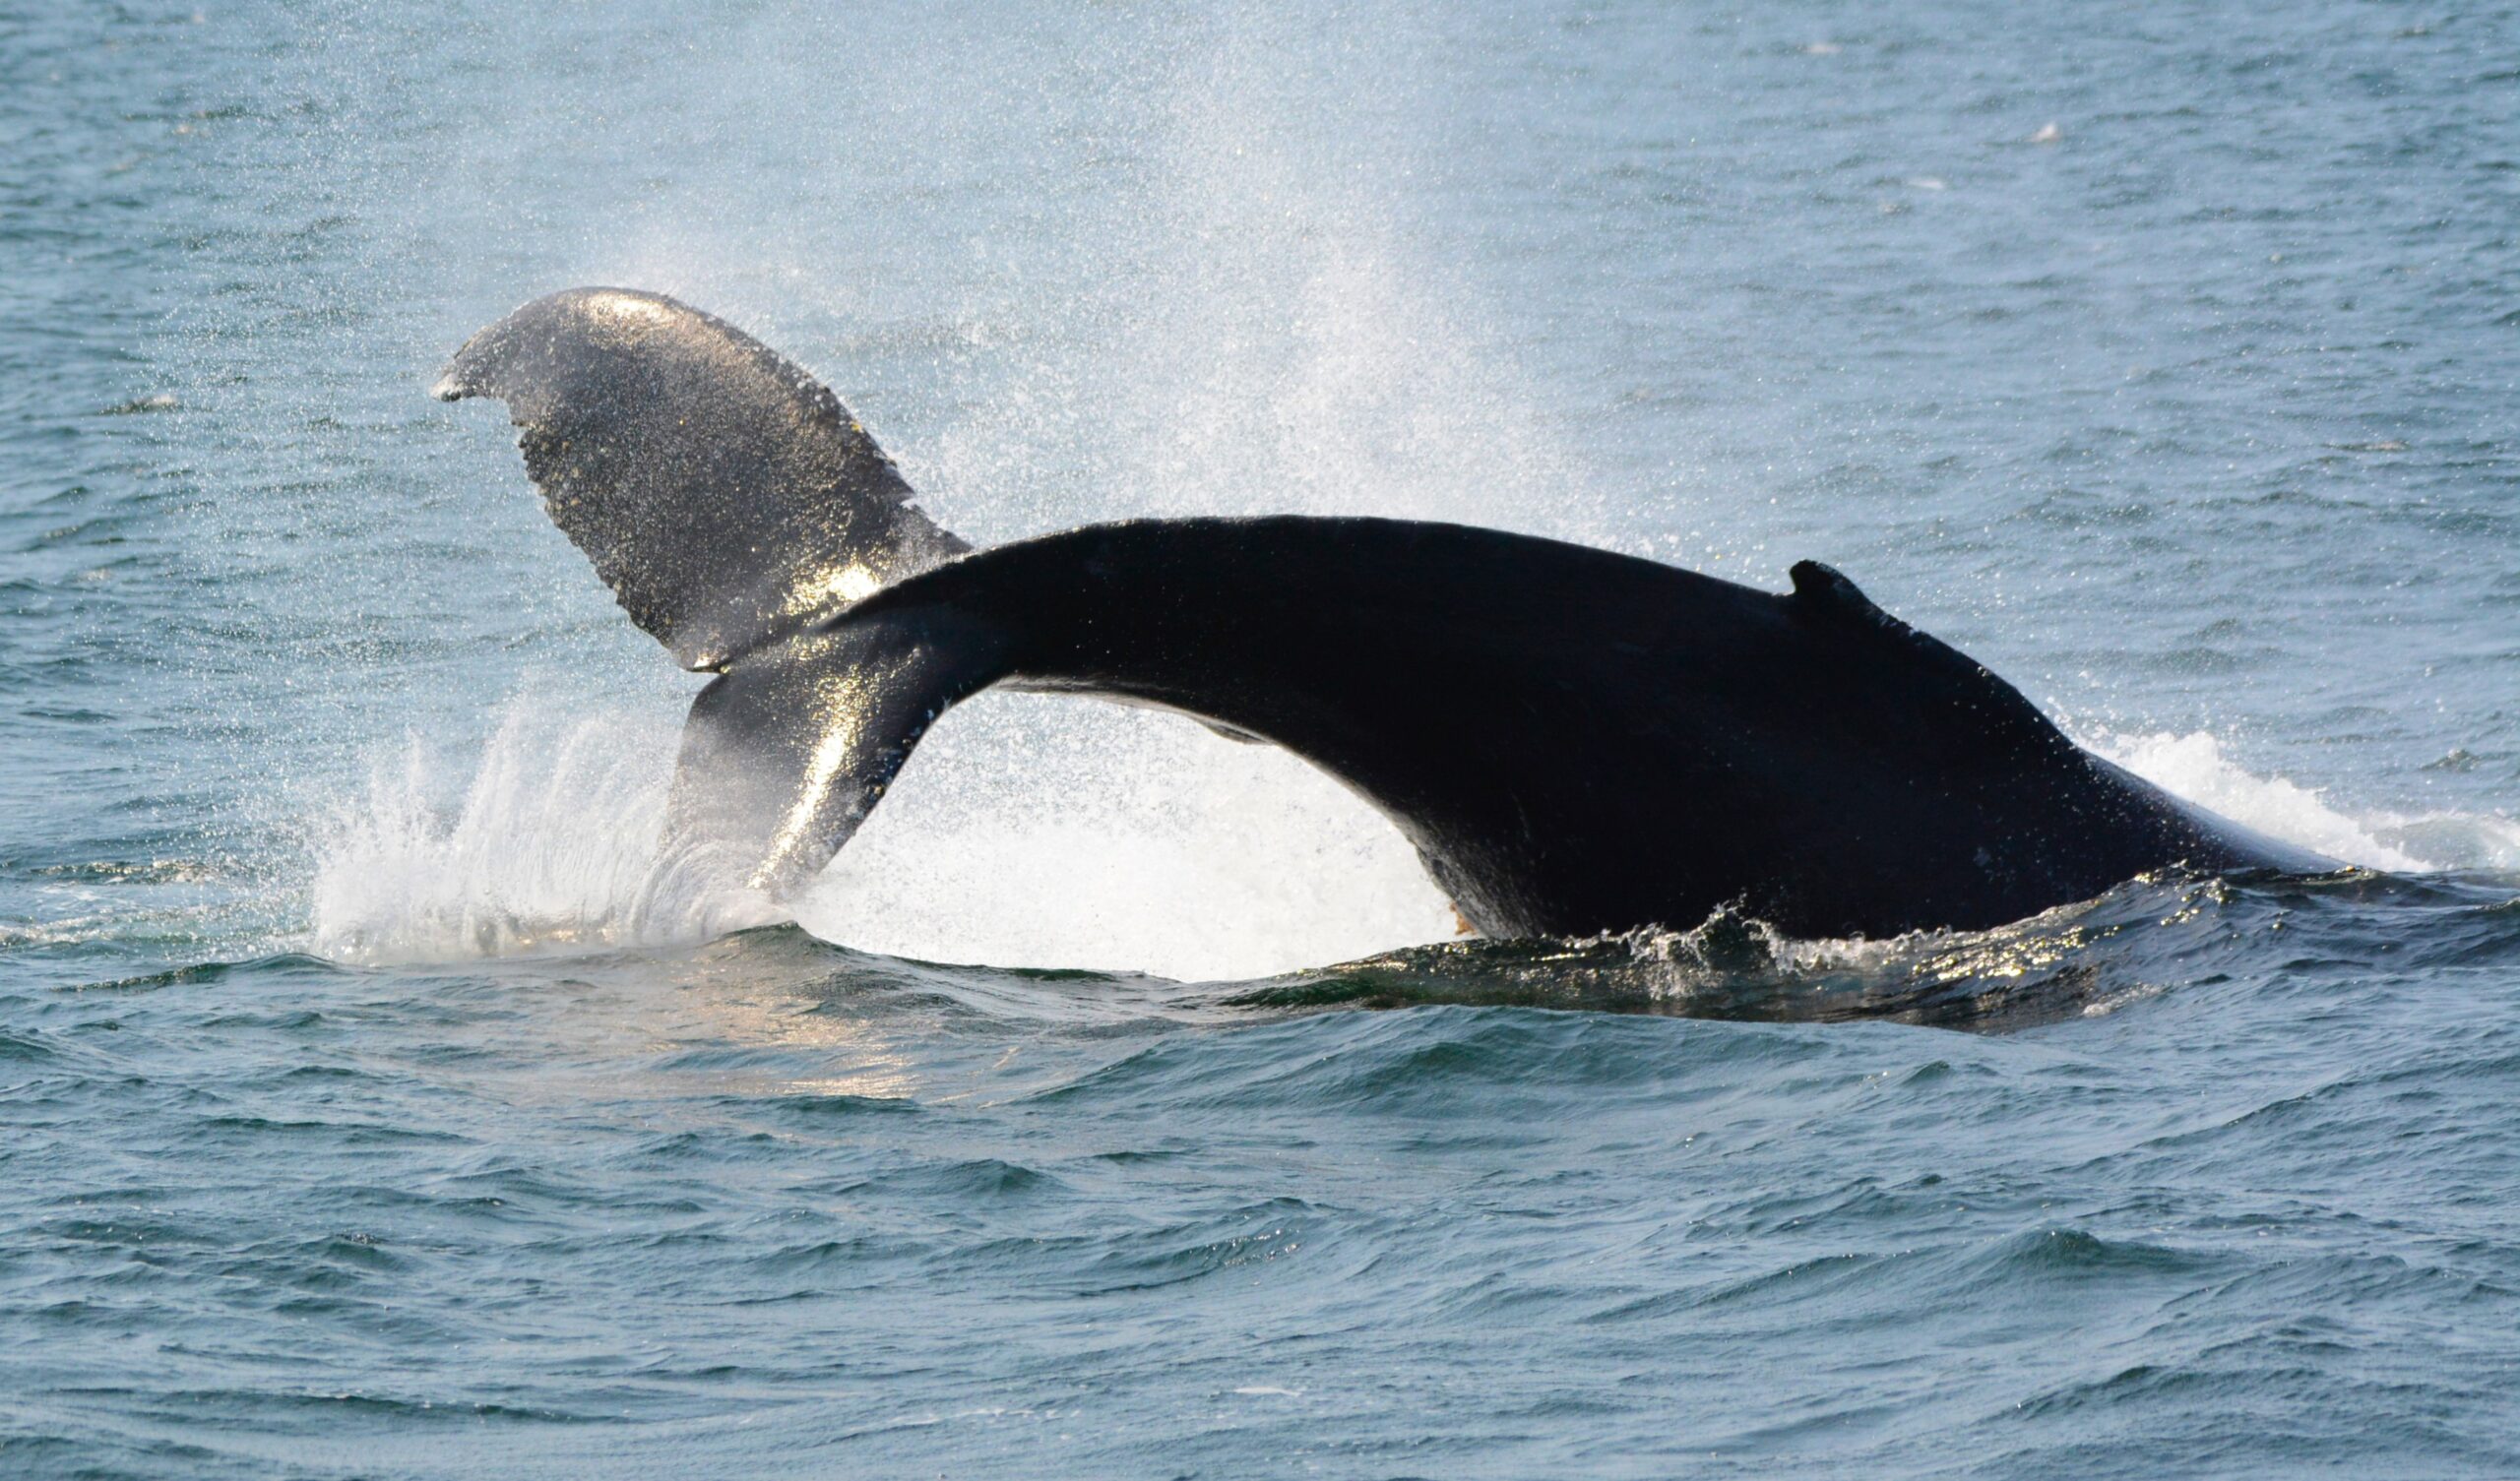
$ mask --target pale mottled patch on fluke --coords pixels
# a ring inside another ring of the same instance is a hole
[[[615,288],[575,288],[536,299],[471,339],[432,388],[443,401],[487,395],[507,401],[526,463],[555,524],[588,555],[626,612],[689,669],[721,669],[738,655],[970,548],[922,515],[892,462],[832,393],[799,367],[723,321],[662,295]]]

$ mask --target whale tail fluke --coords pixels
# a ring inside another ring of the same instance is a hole
[[[665,852],[702,873],[779,897],[806,882],[830,860],[876,804],[929,726],[945,710],[1001,677],[1005,645],[995,633],[936,611],[916,611],[818,627],[758,649],[708,685],[694,701],[683,731],[664,842]]]
[[[589,557],[635,623],[661,641],[686,669],[716,670],[828,613],[971,548],[920,513],[896,466],[833,394],[787,358],[722,321],[663,295],[614,288],[575,288],[538,298],[472,337],[432,388],[442,401],[488,395],[507,402],[527,464],[553,521]]]

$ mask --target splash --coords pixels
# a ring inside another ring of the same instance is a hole
[[[2091,749],[2177,795],[2252,829],[2361,867],[2393,872],[2520,868],[2520,823],[2496,816],[2444,812],[2407,814],[2384,811],[2349,812],[2285,777],[2256,775],[2228,759],[2218,738],[2209,732],[2125,734],[2106,733],[2082,739]]]
[[[934,504],[983,543],[1083,522],[1134,516],[1299,513],[1457,520],[1613,545],[1636,537],[1632,520],[1605,518],[1590,458],[1573,447],[1500,323],[1498,285],[1446,243],[1446,225],[1411,217],[1389,183],[1436,166],[1439,109],[1419,95],[1443,69],[1405,40],[1369,60],[1343,41],[1344,27],[1311,29],[1273,14],[1218,15],[1190,24],[1114,85],[1143,93],[1144,126],[1130,138],[1130,165],[1108,188],[1073,203],[1075,240],[1096,244],[1087,272],[1009,303],[991,283],[975,283],[964,322],[996,327],[958,363],[903,367],[928,381],[946,374],[968,410],[936,434],[892,449]]]
[[[885,802],[827,872],[791,903],[797,922],[825,941],[896,956],[1010,966],[1130,969],[1188,979],[1260,975],[1451,935],[1450,910],[1395,830],[1334,782],[1282,751],[1228,743],[1186,721],[1107,707],[991,695],[940,722]],[[335,959],[376,963],[678,945],[788,918],[788,909],[657,852],[675,749],[671,725],[625,714],[561,721],[515,700],[468,771],[414,736],[385,754],[352,794],[320,811],[313,829],[312,949]]]
[[[885,802],[826,872],[786,907],[656,856],[675,744],[668,719],[618,714],[560,721],[517,700],[468,771],[414,737],[383,756],[354,794],[319,812],[311,892],[313,950],[341,960],[388,962],[685,944],[787,918],[833,943],[897,956],[1020,967],[1141,971],[1183,980],[1247,980],[1446,939],[1454,932],[1448,904],[1394,828],[1324,774],[1275,748],[1231,744],[1179,717],[1039,696],[988,695],[954,711],[922,745]],[[2245,825],[2368,869],[2520,868],[2520,826],[2492,816],[2352,814],[2288,779],[2246,771],[2205,733],[2097,737],[2092,747],[2166,788]],[[1740,943],[1717,928],[1659,934],[1651,957],[1691,980],[1734,977],[1740,952],[1805,975],[1845,971],[1913,945],[1785,941],[1752,922]]]
[[[433,306],[391,358],[417,367],[528,293],[580,280],[651,283],[722,312],[822,373],[871,422],[943,521],[982,543],[1123,515],[1293,511],[1467,520],[1634,549],[1664,549],[1672,491],[1604,469],[1569,414],[1600,390],[1519,365],[1508,270],[1481,256],[1410,180],[1439,180],[1460,150],[1441,28],[1386,17],[1371,47],[1339,15],[1193,14],[1089,44],[1058,23],[1001,28],[914,71],[859,70],[834,91],[831,52],[768,16],[620,100],[696,108],[707,166],[661,170],[650,190],[589,190],[584,157],[607,157],[601,111],[522,73],[429,149],[466,166],[410,171],[388,156],[303,176],[350,200],[379,244],[339,296]],[[929,959],[1246,977],[1448,937],[1446,905],[1391,827],[1331,781],[1281,753],[1231,746],[1178,720],[1088,705],[990,696],[941,723],[850,847],[793,905],[801,925],[840,944]],[[415,742],[392,751],[321,828],[311,904],[319,950],[370,960],[675,942],[778,916],[762,899],[715,895],[652,862],[673,747],[669,725],[565,724],[515,710],[469,775]],[[2359,816],[2284,779],[2246,773],[2202,735],[2105,738],[2099,749],[2217,812],[2354,862],[2391,869],[2520,861],[2520,831],[2496,820]],[[530,589],[536,638],[617,619],[593,582],[535,584],[523,573],[570,558],[531,512],[509,452],[478,425],[430,422],[457,473],[504,493],[467,504],[463,558],[496,566],[499,601]],[[400,541],[420,499],[381,500],[382,471],[344,481],[362,584],[383,516]],[[976,160],[1025,160],[1010,207],[975,217],[964,207]],[[332,446],[285,449],[275,482],[372,454],[369,427]],[[481,58],[523,41],[487,24],[467,34],[419,25],[408,40]],[[336,34],[329,76],[366,79],[370,28]],[[1079,115],[1043,103],[1040,77],[1067,76],[1100,101]],[[434,612],[433,565],[413,564],[399,599]],[[385,140],[383,95],[358,87],[343,97]],[[499,272],[474,248],[486,239],[515,247]]]
[[[783,917],[759,895],[704,886],[684,869],[658,861],[657,844],[674,749],[670,730],[618,715],[559,721],[513,701],[451,806],[443,801],[455,771],[416,735],[372,767],[361,789],[320,811],[313,826],[312,946],[322,956],[371,964],[689,943]]]

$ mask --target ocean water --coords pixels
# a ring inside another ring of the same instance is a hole
[[[882,1476],[2508,1476],[2520,1469],[2520,19],[2508,6],[882,5],[207,4],[0,6],[0,1474],[29,1477]],[[680,712],[692,690],[541,517],[496,410],[424,395],[454,345],[519,301],[580,281],[662,288],[734,320],[826,377],[885,443],[942,523],[986,542],[1127,514],[1293,510],[1459,519],[1588,540],[1776,588],[1808,556],[2007,675],[2080,739],[2195,800],[2355,866],[2316,880],[2153,877],[1996,932],[1800,942],[1731,916],[1589,942],[1466,942],[1393,831],[1301,765],[1158,714],[994,696],[950,715],[792,920],[702,916],[643,888]]]

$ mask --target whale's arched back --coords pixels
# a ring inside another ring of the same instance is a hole
[[[2254,841],[2077,748],[2011,687],[1952,648],[1881,612],[1838,573],[1807,562],[1781,595],[1600,550],[1488,529],[1416,522],[1283,517],[1146,521],[1084,527],[971,554],[908,580],[735,665],[700,698],[687,727],[675,824],[683,839],[760,863],[756,883],[777,889],[817,871],[874,806],[930,723],[963,698],[997,685],[1168,708],[1287,747],[1348,784],[1399,826],[1466,915],[1489,935],[1576,935],[1654,922],[1690,924],[1731,903],[1799,934],[1840,935],[2000,924],[2177,860],[2212,868],[2270,862]]]

